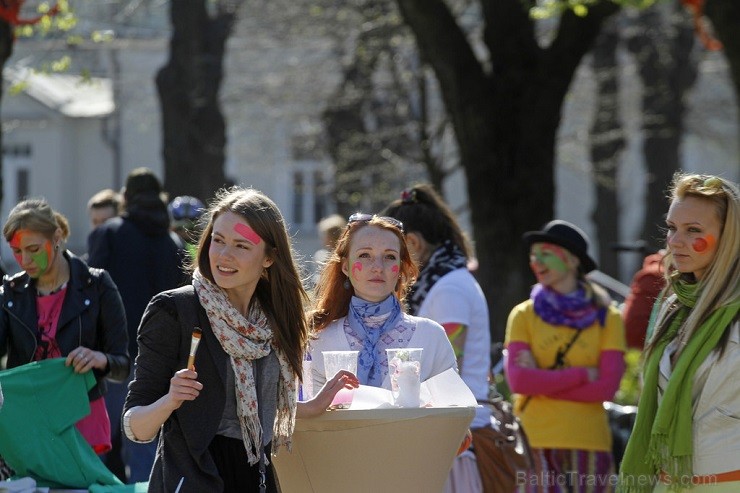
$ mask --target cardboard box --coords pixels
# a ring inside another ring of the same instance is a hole
[[[317,418],[297,420],[293,441],[292,453],[284,450],[272,458],[283,493],[319,492],[324,493],[377,493],[412,492],[429,493],[442,491],[454,458],[475,413],[475,407],[433,407],[429,408],[397,408],[329,411]]]

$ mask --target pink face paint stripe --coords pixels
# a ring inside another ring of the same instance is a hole
[[[256,245],[258,245],[262,241],[261,237],[248,226],[242,223],[238,223],[233,227],[234,231],[249,241]]]
[[[397,274],[399,271],[399,266],[397,265],[393,265],[391,269],[391,271],[395,274]]]
[[[361,262],[355,262],[352,267],[352,273],[354,277],[356,274],[356,272],[360,272],[363,270],[363,266]]]

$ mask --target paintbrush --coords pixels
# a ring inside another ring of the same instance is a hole
[[[191,370],[195,370],[194,359],[195,361],[195,355],[201,338],[202,332],[199,327],[194,327],[192,333],[190,349],[188,361],[187,368]]]

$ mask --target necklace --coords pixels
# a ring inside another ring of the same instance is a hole
[[[59,266],[57,274],[58,274],[52,283],[50,283],[46,286],[40,286],[39,284],[40,278],[36,283],[36,290],[38,295],[42,296],[52,294],[58,292],[66,287],[70,277],[70,271],[68,263],[65,261]]]
[[[67,281],[66,281],[53,289],[48,291],[44,289],[41,289],[37,287],[36,291],[39,296],[45,296],[54,294],[59,292],[64,289],[67,285]]]

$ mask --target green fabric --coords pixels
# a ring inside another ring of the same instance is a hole
[[[674,367],[661,401],[658,406],[658,386],[659,362],[668,343],[676,337],[678,330],[688,315],[698,296],[696,285],[678,281],[673,283],[673,289],[682,305],[664,337],[656,345],[645,363],[643,389],[638,406],[637,419],[625,452],[621,468],[618,492],[637,493],[652,491],[655,475],[662,470],[673,479],[672,484],[680,486],[680,478],[692,477],[692,396],[693,378],[697,369],[719,342],[726,327],[730,325],[740,308],[740,300],[715,310],[691,337]]]
[[[95,483],[112,485],[121,483],[105,466],[76,428],[75,423],[90,413],[90,409],[87,393],[96,383],[93,373],[75,374],[71,366],[64,366],[65,358],[54,358],[28,364],[0,372],[0,383],[3,389],[5,400],[0,412],[0,453],[15,471],[18,477],[32,477],[41,486],[76,488],[86,488]]]

